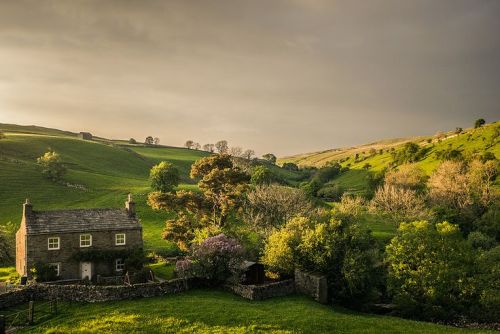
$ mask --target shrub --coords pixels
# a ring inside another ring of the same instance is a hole
[[[151,186],[153,190],[163,192],[172,192],[179,183],[180,179],[179,170],[171,163],[163,161],[156,165],[151,168],[150,172],[150,176]]]
[[[36,262],[38,263],[35,263],[33,268],[31,268],[31,274],[34,279],[38,282],[43,282],[54,281],[58,279],[57,273],[54,267],[47,264]]]
[[[203,278],[213,283],[218,284],[222,283],[230,278],[239,276],[239,269],[243,259],[243,248],[236,239],[229,238],[222,233],[216,236],[208,238],[199,245],[195,246],[191,259],[192,263],[188,267],[188,272],[194,276]]]
[[[7,138],[6,137],[6,136],[1,130],[0,133],[0,140],[3,139]]]
[[[419,191],[425,188],[426,177],[423,171],[415,164],[404,164],[395,169],[387,172],[384,177],[384,183],[387,185],[395,186],[395,187],[415,190]]]
[[[335,184],[333,185],[329,185],[322,188],[317,192],[317,196],[327,200],[338,201],[342,197],[343,193],[343,189],[339,186]]]
[[[66,174],[67,170],[62,163],[59,155],[54,151],[50,150],[42,156],[37,159],[37,163],[42,167],[42,173],[46,175],[50,179],[54,181],[58,181]]]
[[[261,165],[254,167],[251,173],[251,183],[255,185],[271,184],[272,183],[277,181],[277,177],[273,174],[271,170],[264,166]]]
[[[282,169],[283,168],[290,171],[299,171],[299,169],[297,165],[295,163],[287,162],[282,165]]]
[[[319,272],[327,276],[331,296],[337,301],[351,304],[365,301],[374,296],[374,288],[376,281],[378,260],[376,243],[368,231],[356,224],[348,221],[342,221],[330,218],[325,221],[300,217],[291,220],[282,228],[271,234],[266,243],[262,260],[272,271],[276,271],[282,274],[291,274],[296,267],[309,271]]]
[[[398,306],[401,313],[407,316],[428,319],[436,319],[451,320],[464,313],[473,298],[474,288],[472,278],[475,253],[472,248],[463,238],[457,225],[450,224],[445,222],[434,225],[426,221],[420,221],[409,223],[401,223],[397,234],[386,248],[386,259],[388,267],[388,290],[393,295],[394,301]]]

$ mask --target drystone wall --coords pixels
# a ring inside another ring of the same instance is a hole
[[[295,283],[296,291],[307,295],[311,297],[318,302],[324,304],[328,303],[328,291],[327,278],[324,276],[319,274],[304,272],[296,269],[295,274]]]

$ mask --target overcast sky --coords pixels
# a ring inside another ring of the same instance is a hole
[[[0,5],[0,122],[39,125],[75,131],[87,131],[110,138],[135,138],[142,141],[147,135],[158,136],[165,145],[181,145],[190,138],[203,144],[225,138],[232,145],[255,149],[260,154],[271,152],[282,155],[360,144],[377,139],[434,133],[438,131],[470,126],[476,118],[483,117],[488,121],[498,120],[500,115],[500,0],[333,1],[329,0],[256,0],[102,1],[43,1],[1,0]]]

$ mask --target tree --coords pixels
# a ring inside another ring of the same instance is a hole
[[[366,170],[370,169],[372,166],[371,164],[367,163],[365,163],[362,168]]]
[[[267,153],[262,156],[263,158],[264,159],[270,162],[270,163],[275,164],[277,160],[277,159],[275,155],[271,153]]]
[[[248,149],[243,152],[242,157],[248,160],[251,160],[252,156],[256,155],[255,154],[255,151],[251,149]]]
[[[0,140],[3,139],[7,138],[6,137],[6,136],[1,130],[0,133]]]
[[[160,141],[161,140],[157,137],[155,137],[153,141],[154,145],[159,145]]]
[[[226,154],[228,151],[228,142],[225,140],[221,140],[215,143],[215,147],[217,150],[219,154]]]
[[[426,221],[419,221],[400,224],[397,235],[386,248],[386,261],[388,265],[388,289],[394,297],[394,301],[404,314],[429,319],[450,319],[463,312],[473,297],[474,289],[471,278],[475,256],[469,244],[463,239],[458,226],[445,222],[434,225]]]
[[[129,140],[129,144],[137,144],[137,142],[134,138],[130,138]]]
[[[150,172],[150,176],[151,186],[153,190],[163,192],[172,192],[176,186],[178,186],[180,180],[179,171],[172,163],[167,162],[163,161],[156,165],[151,168]]]
[[[228,154],[234,157],[239,157],[241,156],[243,151],[241,147],[235,146],[236,147],[231,147],[228,152]]]
[[[430,217],[430,212],[427,208],[423,197],[418,194],[415,190],[403,188],[388,184],[386,184],[377,189],[373,198],[370,203],[371,208],[372,210],[390,215],[396,222],[428,218]]]
[[[270,185],[264,184],[256,187],[252,190],[248,192],[246,198],[244,206],[244,213],[245,221],[256,229],[261,234],[266,235],[274,229],[282,226],[289,220],[294,217],[299,215],[306,216],[313,210],[313,205],[303,191],[299,189],[274,184]]]
[[[474,128],[479,128],[481,127],[486,123],[484,119],[482,118],[478,119],[477,119],[474,124]]]
[[[195,142],[193,145],[193,148],[196,150],[200,150],[201,146],[199,143]]]
[[[423,158],[428,149],[422,148],[417,144],[412,142],[409,142],[404,144],[402,148],[396,152],[392,154],[393,159],[396,164],[411,163],[416,162]]]
[[[187,140],[184,145],[186,148],[191,149],[193,146],[194,142],[191,140]]]
[[[455,134],[461,134],[463,132],[463,128],[459,127],[456,127],[455,132]]]
[[[154,142],[154,138],[152,136],[148,136],[147,138],[146,136],[145,143],[145,144],[150,145],[152,145]]]
[[[210,144],[204,144],[203,146],[203,150],[208,152],[212,153],[214,152],[214,148],[215,146],[216,145],[208,143]]]
[[[282,168],[290,171],[299,171],[299,167],[294,163],[290,162],[287,162],[282,165]]]
[[[13,236],[10,226],[12,226],[10,223],[6,226],[0,226],[0,266],[7,266],[13,261],[14,257],[14,246],[15,242]]]
[[[212,222],[218,226],[223,226],[230,212],[240,207],[242,203],[242,195],[246,188],[249,179],[249,175],[243,172],[239,168],[234,167],[230,156],[226,154],[220,154],[203,158],[198,160],[192,165],[190,174],[191,178],[196,178],[200,179],[198,185],[203,194],[212,207]]]
[[[255,167],[254,167],[252,171],[251,178],[251,183],[255,185],[270,184],[274,181],[275,181],[275,177],[271,170],[265,166],[259,165]]]
[[[37,159],[37,163],[42,167],[42,173],[46,175],[50,179],[54,181],[58,181],[66,174],[67,170],[61,161],[60,156],[55,151],[49,150],[42,156]]]
[[[391,170],[386,173],[384,177],[384,184],[397,187],[398,188],[410,189],[418,191],[425,189],[426,176],[422,169],[415,164],[404,164],[395,169]]]

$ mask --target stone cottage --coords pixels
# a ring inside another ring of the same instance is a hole
[[[16,234],[16,270],[22,276],[30,276],[30,269],[34,268],[35,264],[40,264],[52,266],[60,279],[74,279],[87,278],[91,279],[97,275],[107,276],[121,274],[125,268],[124,256],[135,250],[142,250],[143,245],[142,236],[142,228],[135,214],[135,204],[129,196],[124,209],[83,209],[40,211],[34,211],[32,205],[28,199],[23,206],[23,213],[21,225]]]

